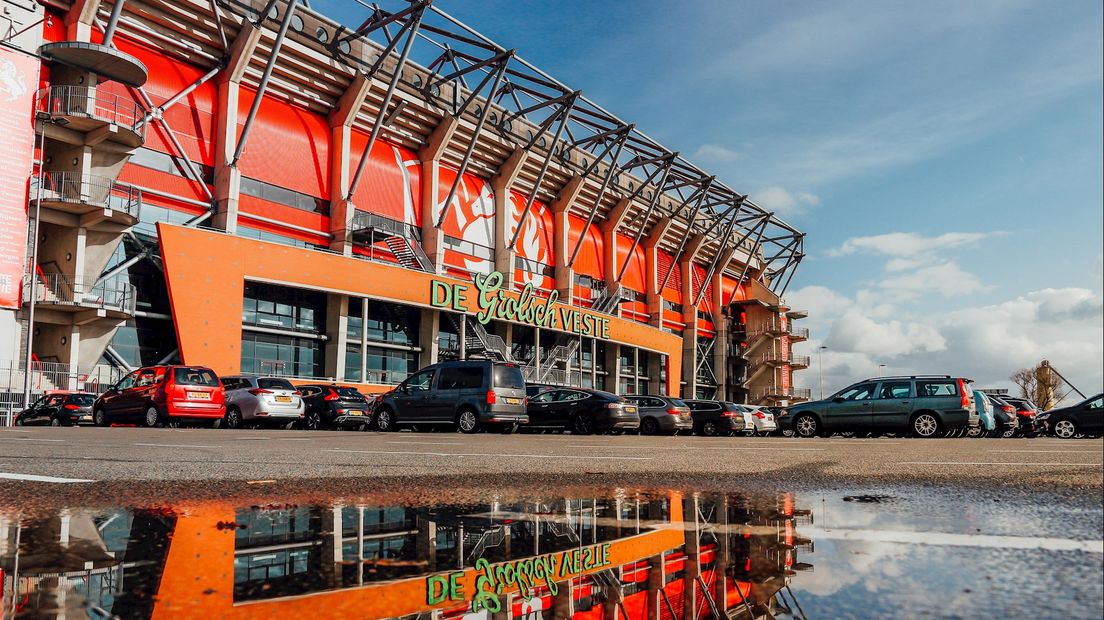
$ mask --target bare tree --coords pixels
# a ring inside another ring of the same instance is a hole
[[[1057,402],[1057,390],[1060,386],[1061,381],[1057,374],[1052,372],[1048,361],[1044,360],[1035,366],[1023,368],[1016,371],[1010,376],[1010,380],[1018,387],[1020,396],[1031,401],[1044,410],[1051,409]]]

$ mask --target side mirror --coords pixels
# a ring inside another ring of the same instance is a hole
[[[840,403],[844,402],[845,398],[838,396],[831,399],[836,403]]]

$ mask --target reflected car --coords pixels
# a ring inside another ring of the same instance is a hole
[[[619,396],[605,391],[583,388],[552,388],[543,391],[529,398],[527,407],[528,423],[525,428],[549,428],[562,429],[578,435],[600,434],[612,431],[628,431],[638,429],[641,421],[636,406]]]
[[[681,400],[666,396],[648,395],[633,395],[625,397],[627,401],[637,406],[640,414],[640,433],[644,435],[669,434],[674,434],[680,431],[693,431],[694,423],[690,408]]]
[[[368,399],[355,388],[329,384],[308,384],[297,388],[303,402],[304,408],[303,426],[310,430],[318,430],[334,428],[357,428],[363,430],[372,422],[371,405]]]
[[[18,413],[14,421],[15,426],[33,425],[72,426],[82,424],[91,424],[93,420],[92,409],[96,396],[92,393],[69,391],[55,391],[41,397],[29,407]]]
[[[375,424],[382,431],[394,431],[400,426],[417,425],[450,425],[463,433],[474,433],[488,427],[511,431],[528,422],[526,411],[527,388],[522,369],[518,364],[488,360],[463,360],[442,362],[425,367],[409,377],[389,392],[381,396],[375,409]]]
[[[732,435],[743,432],[749,427],[745,421],[745,411],[738,403],[709,400],[685,400],[686,405],[690,408],[693,422],[693,431],[696,434],[705,436]]]
[[[129,373],[97,398],[93,406],[93,420],[97,426],[106,426],[117,421],[129,422],[137,421],[147,427],[158,427],[183,421],[204,422],[213,425],[222,419],[225,413],[224,390],[215,372],[209,368],[201,366],[169,365],[145,367]]]
[[[848,386],[826,399],[793,405],[788,410],[789,424],[795,435],[802,437],[826,436],[838,432],[867,432],[883,434],[909,433],[922,438],[939,437],[950,431],[979,424],[969,379],[947,375],[918,375],[908,376],[871,378]]]
[[[1072,438],[1082,435],[1099,435],[1104,432],[1104,394],[1098,394],[1072,406],[1053,409],[1043,413],[1039,417],[1040,421],[1044,426],[1046,432],[1057,437],[1065,439]]]
[[[234,429],[247,425],[282,425],[289,426],[302,420],[305,414],[305,405],[300,393],[286,378],[277,377],[229,376],[220,379],[225,391],[226,411],[223,421],[223,427]]]

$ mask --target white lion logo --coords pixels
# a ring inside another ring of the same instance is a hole
[[[5,59],[0,59],[0,93],[6,93],[7,97],[6,101],[11,102],[15,101],[22,97],[27,91],[25,76],[19,72],[15,64],[9,60]]]

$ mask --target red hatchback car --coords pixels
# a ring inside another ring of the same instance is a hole
[[[139,369],[127,375],[98,398],[93,407],[93,420],[97,426],[107,426],[114,422],[137,422],[148,427],[162,426],[172,421],[186,420],[215,422],[223,418],[225,411],[224,390],[214,370],[200,366],[153,366]]]

